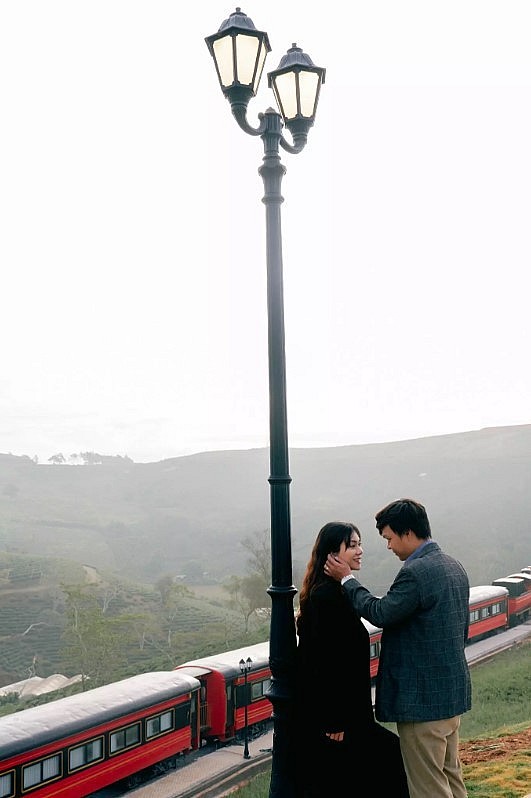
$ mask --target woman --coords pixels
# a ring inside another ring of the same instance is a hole
[[[324,568],[328,553],[333,553],[356,571],[361,568],[362,549],[360,531],[351,523],[335,521],[324,525],[317,536],[302,584],[297,619],[298,642],[295,695],[296,727],[299,731],[297,743],[297,765],[298,791],[300,798],[325,798],[337,795],[357,796],[348,782],[357,780],[379,785],[381,794],[401,798],[408,798],[407,783],[401,757],[398,736],[374,721],[371,691],[369,633],[347,601],[340,583],[325,575]],[[359,796],[365,794],[360,786]]]

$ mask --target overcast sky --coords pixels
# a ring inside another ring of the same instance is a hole
[[[2,0],[0,7],[0,248],[1,288],[0,451],[39,457],[90,451],[150,462],[197,451],[268,446],[268,398],[265,232],[260,139],[240,131],[221,92],[204,37],[215,32],[236,7],[212,0],[185,5],[174,0]],[[531,423],[530,313],[531,219],[531,59],[528,0],[357,0],[331,5],[255,0],[241,7],[272,43],[259,93],[249,106],[250,123],[275,102],[265,76],[295,42],[327,71],[315,125],[300,155],[280,154],[286,169],[282,205],[289,441],[291,447],[353,444],[429,436],[493,426]]]

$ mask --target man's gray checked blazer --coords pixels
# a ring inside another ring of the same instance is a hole
[[[413,559],[404,563],[386,595],[380,598],[373,595],[354,578],[344,582],[344,589],[356,612],[373,624],[383,629],[376,689],[375,715],[379,721],[387,722],[432,721],[460,715],[471,708],[471,682],[465,652],[469,620],[469,580],[466,572],[460,563],[443,552],[437,543],[430,541]]]

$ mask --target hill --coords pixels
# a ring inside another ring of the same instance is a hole
[[[244,537],[259,535],[269,527],[268,449],[210,452],[140,465],[126,458],[104,457],[99,465],[36,465],[30,458],[0,454],[0,551],[60,558],[111,570],[127,578],[153,584],[162,574],[199,575],[207,573],[217,581],[246,570],[246,551],[240,544]],[[387,552],[374,527],[374,512],[388,501],[403,495],[417,498],[427,506],[435,540],[464,563],[473,584],[480,584],[515,571],[531,560],[529,537],[531,510],[531,424],[387,443],[312,449],[291,449],[290,455],[293,562],[296,580],[306,563],[315,534],[324,522],[336,518],[352,520],[362,529],[365,581],[375,592],[384,590],[398,570],[399,562]]]

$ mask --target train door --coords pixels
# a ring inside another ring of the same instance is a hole
[[[225,738],[230,739],[234,737],[236,732],[235,703],[235,690],[232,678],[227,678],[226,683],[226,725]]]
[[[201,746],[201,740],[200,717],[201,713],[200,704],[202,688],[201,686],[200,690],[195,690],[191,696],[190,716],[191,738],[191,747],[195,750]]]
[[[208,689],[206,677],[200,675],[199,679],[200,683],[199,700],[199,724],[200,736],[204,738],[207,736],[211,726],[208,698]]]

